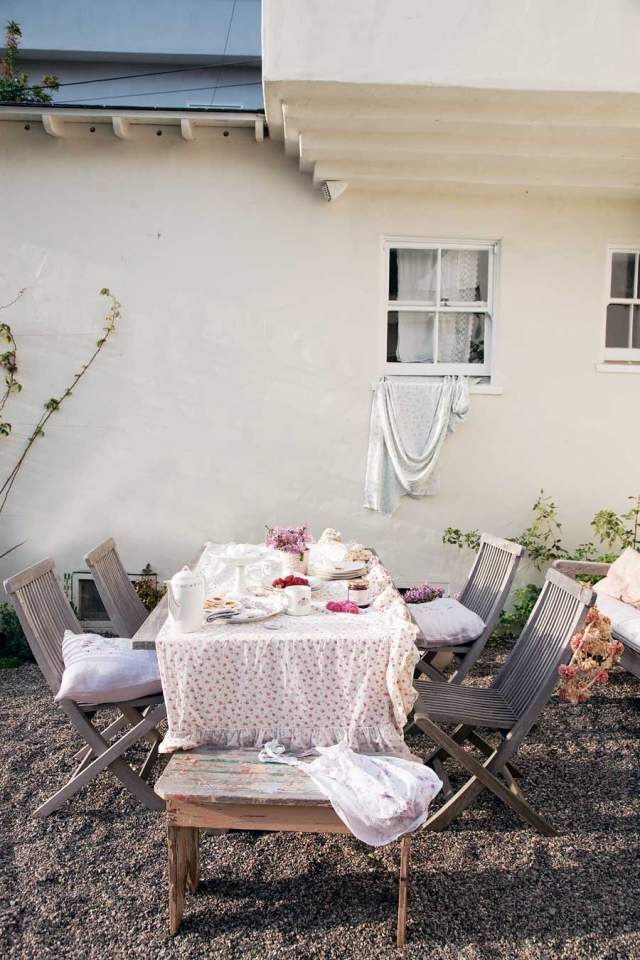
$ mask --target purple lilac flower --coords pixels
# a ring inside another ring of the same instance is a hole
[[[426,603],[444,597],[444,590],[439,587],[434,587],[426,583],[410,589],[403,595],[406,603]]]
[[[267,528],[266,544],[274,549],[294,554],[303,555],[311,541],[311,536],[306,526],[292,528],[278,527]]]

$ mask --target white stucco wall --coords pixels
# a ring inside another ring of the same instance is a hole
[[[438,0],[394,0],[385,4],[366,0],[263,0],[263,73],[266,81],[319,80],[377,84],[429,84],[510,89],[640,91],[640,71],[638,67],[638,37],[640,33],[640,4],[635,0]]]
[[[0,540],[5,546],[27,537],[28,543],[0,564],[3,577],[51,553],[62,571],[82,568],[82,554],[107,535],[115,536],[130,571],[150,561],[162,575],[170,573],[205,539],[261,539],[265,523],[309,523],[316,535],[328,524],[376,545],[398,577],[455,580],[461,569],[458,552],[440,545],[441,530],[449,524],[514,535],[529,519],[529,507],[542,486],[558,500],[569,542],[588,538],[588,521],[598,507],[624,508],[626,495],[637,492],[640,461],[635,428],[640,376],[596,374],[602,335],[606,241],[640,243],[640,203],[524,195],[513,197],[348,191],[336,204],[327,205],[275,143],[256,144],[248,132],[203,131],[196,142],[184,143],[177,130],[135,127],[132,141],[121,142],[105,128],[73,127],[62,140],[6,122],[0,130],[4,191],[0,229],[0,304],[27,285],[26,298],[2,315],[16,331],[24,392],[6,408],[16,433],[0,446],[4,473],[47,397],[58,395],[90,350],[101,328],[100,286],[109,285],[123,302],[123,319],[116,337],[36,446],[0,519]],[[470,416],[443,448],[440,495],[423,501],[405,501],[391,520],[361,508],[371,385],[383,363],[381,241],[384,235],[502,239],[498,343],[500,396],[474,396]]]

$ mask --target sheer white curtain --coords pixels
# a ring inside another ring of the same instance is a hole
[[[440,301],[448,301],[452,304],[474,302],[477,298],[477,292],[481,282],[480,265],[483,252],[478,250],[446,249],[441,253]],[[437,255],[435,251],[406,249],[397,251],[398,279],[398,300],[414,300],[435,303],[437,284]],[[398,315],[398,336],[396,358],[402,362],[426,362],[434,360],[434,322],[427,319],[424,314],[417,314],[400,311]],[[439,315],[439,339],[438,362],[468,363],[472,336],[477,322],[473,314],[458,313]]]
[[[406,249],[397,251],[398,284],[397,293],[398,300],[411,300],[435,303],[437,280],[437,255],[435,251]],[[396,360],[403,362],[428,362],[434,360],[434,320],[428,321],[423,314],[400,311],[398,315],[398,336],[396,354]]]

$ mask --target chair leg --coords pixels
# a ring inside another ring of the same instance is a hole
[[[100,731],[100,735],[105,739],[109,740],[113,736],[128,725],[128,720],[121,714],[117,719],[107,726],[104,730]],[[90,748],[84,746],[77,751],[73,756],[73,759],[78,761],[82,760],[87,756],[91,754]]]
[[[421,729],[472,774],[471,778],[440,808],[427,821],[424,827],[434,830],[442,830],[476,799],[483,789],[487,788],[543,835],[552,836],[557,834],[555,828],[532,808],[521,795],[516,795],[494,775],[504,767],[505,761],[501,761],[497,750],[482,764],[442,730],[426,716],[422,714],[416,717],[416,722]]]
[[[80,734],[84,736],[95,757],[89,764],[36,810],[34,816],[45,817],[57,809],[107,767],[112,771],[129,791],[151,810],[164,810],[164,803],[121,757],[123,752],[167,716],[164,704],[159,704],[138,724],[132,728],[113,744],[109,746],[78,707],[70,701],[62,701],[60,705]]]
[[[159,742],[155,741],[148,751],[144,761],[139,770],[138,774],[142,780],[147,781],[155,763],[158,755],[159,746]]]
[[[440,759],[436,759],[432,761],[431,767],[443,783],[442,796],[444,798],[449,798],[453,793],[453,789],[448,775]]]
[[[460,724],[450,735],[453,740],[458,743],[463,743],[472,731],[471,727]],[[448,755],[447,751],[442,747],[438,747],[423,760],[424,765],[432,765],[433,761],[445,759]],[[420,729],[416,723],[416,728]]]
[[[407,903],[410,869],[411,835],[406,835],[401,838],[399,893],[397,923],[397,931],[396,942],[399,949],[404,950],[406,939]]]

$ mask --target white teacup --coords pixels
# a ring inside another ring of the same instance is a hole
[[[301,616],[308,615],[311,611],[311,587],[302,585],[292,585],[284,589],[286,604],[286,614],[294,616]]]

